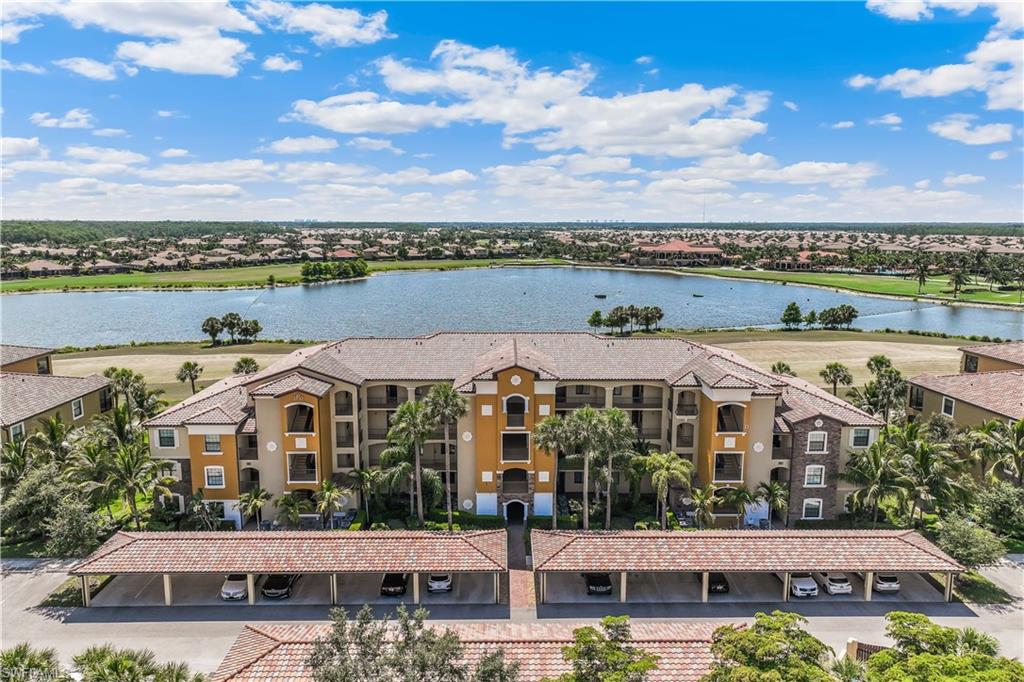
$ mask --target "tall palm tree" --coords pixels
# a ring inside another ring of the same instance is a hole
[[[250,374],[255,373],[259,370],[259,366],[257,362],[254,358],[247,356],[243,356],[237,360],[233,367],[233,374],[237,375]]]
[[[884,432],[866,451],[852,452],[843,472],[839,476],[841,480],[857,485],[850,497],[854,509],[872,509],[872,529],[877,526],[880,501],[889,497],[903,498],[904,492],[900,482],[899,465],[893,449]]]
[[[364,507],[367,525],[371,522],[371,499],[373,495],[377,490],[381,482],[381,469],[361,469],[357,468],[348,472],[347,475],[351,482],[353,488],[359,492]]]
[[[447,524],[448,532],[452,531],[453,523],[450,476],[451,468],[451,454],[453,447],[449,428],[467,413],[468,405],[466,398],[455,390],[452,384],[444,383],[438,383],[431,388],[426,398],[428,409],[434,419],[443,426],[445,450],[445,476],[444,480],[446,504]]]
[[[779,375],[796,377],[796,374],[789,364],[783,361],[776,361],[771,367],[771,372]]]
[[[824,381],[832,386],[834,395],[838,396],[837,389],[839,384],[846,386],[852,385],[853,381],[853,377],[849,369],[843,364],[836,362],[829,362],[824,369],[819,372],[819,375]]]
[[[161,389],[150,389],[144,384],[137,385],[131,394],[131,404],[133,408],[138,414],[140,421],[146,419],[154,417],[167,406],[170,402],[160,397],[166,392]]]
[[[0,481],[8,490],[28,473],[32,460],[32,451],[30,447],[30,440],[26,438],[19,438],[15,440],[4,442],[0,451]]]
[[[765,502],[769,510],[768,519],[768,529],[771,530],[772,526],[772,512],[778,512],[782,515],[788,509],[789,499],[789,494],[787,488],[778,481],[761,481],[757,487],[756,492],[757,497]]]
[[[535,445],[553,456],[554,468],[553,474],[555,497],[557,497],[559,475],[558,468],[559,451],[568,456],[572,454],[574,449],[574,444],[569,426],[560,416],[549,416],[536,425],[533,434]],[[557,529],[557,506],[552,511],[552,530]]]
[[[612,408],[601,413],[602,421],[602,428],[598,448],[605,458],[607,468],[605,502],[605,528],[610,530],[612,523],[612,509],[615,496],[613,467],[616,460],[627,465],[628,461],[634,454],[631,447],[637,436],[636,429],[626,412],[620,409]]]
[[[115,398],[115,405],[118,405],[122,397],[128,407],[129,418],[132,418],[131,394],[136,390],[139,385],[145,385],[145,378],[139,373],[127,368],[110,367],[103,371],[103,375],[111,381],[111,389]]]
[[[344,501],[351,492],[349,489],[341,487],[331,480],[326,479],[321,482],[319,489],[314,495],[316,502],[316,510],[323,517],[329,519],[333,518],[334,513],[341,510],[344,504]]]
[[[425,521],[423,502],[422,457],[424,443],[437,426],[437,420],[423,401],[413,400],[402,403],[397,410],[388,433],[388,442],[400,442],[406,444],[412,449],[414,488],[416,500],[416,515],[421,524]]]
[[[30,682],[34,680],[49,680],[53,682],[63,682],[71,679],[62,669],[59,658],[55,650],[51,648],[43,649],[35,649],[27,643],[21,643],[0,651],[0,668],[3,672],[4,679],[10,682]]]
[[[76,449],[68,469],[69,478],[93,498],[94,503],[104,505],[111,520],[114,520],[111,503],[115,496],[108,481],[112,463],[112,452],[106,443],[93,440],[84,440]]]
[[[913,273],[917,283],[918,283],[918,294],[922,292],[923,287],[927,282],[931,266],[930,260],[926,257],[917,258],[913,263]]]
[[[959,293],[962,288],[970,283],[971,279],[967,270],[958,265],[953,268],[949,275],[949,282],[953,289],[953,294],[954,298],[957,298]]]
[[[651,477],[651,484],[655,492],[661,526],[663,530],[667,528],[667,512],[670,505],[669,496],[670,490],[673,485],[689,490],[693,467],[690,462],[673,453],[665,453],[655,452],[646,457],[647,470]]]
[[[582,459],[583,471],[583,496],[582,500],[583,530],[589,530],[589,524],[590,466],[601,441],[602,427],[602,419],[599,411],[591,407],[587,406],[574,411],[566,420],[568,427],[572,433]]]
[[[757,504],[759,498],[757,494],[749,489],[744,485],[738,485],[737,487],[727,489],[723,496],[726,503],[737,507],[737,516],[736,523],[737,529],[742,528],[745,519],[745,515],[747,507]]]
[[[298,495],[293,491],[288,491],[277,498],[274,502],[275,507],[278,511],[278,515],[284,517],[290,527],[296,528],[300,526],[302,514],[309,513],[315,510],[312,501],[306,497]]]
[[[67,465],[73,452],[72,435],[73,427],[63,421],[59,414],[48,418],[39,420],[39,429],[30,437],[30,447],[44,460],[54,464],[62,471]]]
[[[1018,487],[1024,485],[1024,418],[1007,425],[1002,423],[994,432],[986,437],[987,441],[991,443],[992,453],[994,460],[988,475],[994,475],[1002,473],[1012,478]]]
[[[245,519],[255,517],[258,528],[262,523],[262,509],[273,497],[269,491],[257,485],[257,486],[241,494],[235,505]]]
[[[138,508],[138,498],[149,494],[153,496],[169,496],[171,492],[168,486],[172,481],[162,475],[162,471],[169,466],[168,462],[153,460],[144,444],[136,442],[119,446],[114,454],[107,480],[108,485],[119,494],[129,508],[137,530],[141,530],[141,520]]]
[[[896,439],[896,454],[899,459],[900,473],[900,481],[911,504],[908,518],[915,524],[915,513],[920,511],[922,518],[925,501],[932,499],[940,503],[960,495],[962,490],[957,480],[958,466],[947,444],[943,443],[934,443],[918,436],[917,429],[912,429],[912,435]]]
[[[191,390],[193,396],[196,392],[196,382],[200,377],[204,368],[194,361],[185,361],[180,367],[176,374],[176,379],[180,382],[190,382]]]
[[[132,422],[128,404],[117,406],[108,413],[98,416],[92,425],[95,435],[114,447],[131,442],[136,438],[136,425]]]
[[[695,521],[699,529],[703,529],[713,524],[714,518],[714,508],[721,500],[712,484],[708,484],[702,488],[698,488],[691,491],[690,496],[695,509]]]
[[[409,488],[410,517],[414,515],[416,509],[414,497],[416,498],[414,466],[415,457],[412,452],[413,446],[406,441],[400,441],[390,445],[381,452],[380,457],[381,466],[380,477],[381,486],[392,493],[400,491],[403,485],[407,483]]]

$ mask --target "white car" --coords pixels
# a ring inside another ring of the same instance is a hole
[[[798,598],[809,597],[816,597],[818,594],[818,586],[810,573],[792,573],[790,577],[790,591],[793,596]]]
[[[827,593],[831,595],[842,594],[851,594],[853,590],[852,585],[846,575],[842,573],[819,573],[818,576],[820,583]]]
[[[898,593],[900,590],[900,584],[898,576],[894,574],[879,574],[875,576],[873,583],[873,590],[882,593]]]
[[[221,588],[220,595],[223,600],[232,601],[246,599],[248,595],[247,582],[247,576],[244,574],[234,574],[226,576]]]
[[[428,578],[428,592],[451,592],[453,585],[453,579],[451,574],[431,574]]]

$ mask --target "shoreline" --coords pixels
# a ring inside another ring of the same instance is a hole
[[[561,263],[496,263],[489,265],[476,265],[461,267],[427,267],[386,269],[369,273],[363,277],[312,282],[295,282],[277,283],[272,286],[266,284],[186,286],[74,287],[20,291],[4,291],[0,286],[0,298],[6,296],[73,293],[150,292],[169,292],[174,293],[258,290],[304,286],[320,286],[346,284],[365,281],[371,277],[381,275],[489,269],[496,268],[534,268],[541,267],[585,269],[700,277],[788,286],[806,287],[859,296],[915,302],[935,306],[954,306],[973,307],[1024,312],[1024,305],[1012,303],[977,302],[937,298],[926,295],[889,294],[863,291],[830,285],[742,276],[658,267],[622,266],[565,261]]]

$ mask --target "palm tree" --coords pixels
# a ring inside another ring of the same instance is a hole
[[[568,456],[572,454],[574,449],[574,443],[569,426],[560,416],[548,416],[535,426],[533,435],[536,446],[552,455],[554,464],[553,480],[556,494],[559,480],[558,465],[559,451]],[[557,507],[552,512],[552,530],[557,529]]]
[[[332,519],[334,513],[341,510],[347,497],[352,492],[328,479],[322,481],[318,490],[314,495],[316,502],[316,511],[328,519]]]
[[[991,434],[986,437],[987,442],[991,443],[993,462],[989,472],[990,477],[1002,472],[1011,477],[1018,487],[1024,485],[1024,418],[1007,425],[1000,422],[1000,426]]]
[[[196,383],[203,371],[203,367],[193,361],[186,361],[181,365],[176,374],[176,379],[180,382],[190,382],[191,389],[193,396],[196,392]]]
[[[145,378],[139,373],[127,368],[110,367],[103,371],[103,375],[111,381],[111,389],[115,398],[115,405],[119,405],[119,400],[123,397],[128,409],[129,417],[132,418],[132,413],[131,396],[138,386],[145,386]]]
[[[253,357],[243,356],[237,360],[233,367],[233,374],[238,375],[251,374],[255,373],[259,370],[259,366],[257,362]]]
[[[423,401],[413,400],[401,404],[395,414],[387,436],[389,441],[406,443],[412,449],[414,486],[416,501],[416,513],[421,525],[425,521],[423,501],[422,462],[423,445],[430,435],[437,428],[437,420]]]
[[[923,287],[927,282],[931,266],[930,260],[926,257],[919,257],[913,263],[913,273],[918,285],[918,294],[922,292]]]
[[[108,480],[112,464],[111,451],[105,443],[89,440],[83,442],[76,450],[68,471],[69,477],[94,498],[94,502],[105,506],[111,521],[115,521],[111,507],[113,495]]]
[[[257,522],[257,527],[262,526],[262,509],[273,497],[269,491],[257,485],[257,486],[241,494],[238,501],[234,505],[246,519],[255,517]]]
[[[877,526],[880,501],[889,497],[901,497],[905,494],[900,482],[899,465],[884,430],[882,434],[866,451],[852,452],[843,472],[839,476],[841,480],[856,485],[857,489],[851,493],[850,499],[854,509],[870,508],[872,512],[872,529]]]
[[[957,298],[959,293],[962,288],[970,283],[970,276],[968,272],[958,264],[949,274],[949,282],[953,287],[953,292],[954,298]]]
[[[691,494],[692,502],[695,508],[695,521],[699,529],[703,529],[713,524],[714,518],[714,508],[721,500],[712,484],[707,484],[706,486],[692,490]]]
[[[131,419],[128,404],[117,406],[107,414],[98,415],[92,426],[96,437],[103,440],[113,447],[132,442],[136,437],[135,425]]]
[[[745,519],[745,515],[747,507],[757,504],[759,498],[757,494],[751,491],[744,485],[739,486],[727,489],[724,494],[724,501],[728,504],[736,507],[737,511],[737,518],[736,522],[737,530],[741,528]]]
[[[304,496],[297,495],[295,491],[288,491],[277,498],[274,502],[275,507],[278,511],[278,516],[283,516],[289,525],[294,528],[299,527],[301,522],[301,515],[307,513],[311,513],[314,509],[312,501]]]
[[[911,503],[908,519],[915,524],[915,513],[920,510],[922,518],[925,501],[932,499],[940,503],[962,494],[962,489],[955,476],[959,473],[953,454],[946,443],[934,443],[921,437],[916,424],[909,424],[903,429],[891,428],[896,455],[899,459],[900,475],[899,480]]]
[[[607,468],[605,502],[605,528],[610,530],[612,522],[612,509],[614,498],[613,492],[614,480],[613,466],[616,460],[625,463],[635,454],[631,447],[637,436],[636,429],[625,411],[613,408],[602,413],[602,429],[597,449],[605,455]]]
[[[583,466],[583,496],[582,501],[583,529],[588,530],[589,526],[590,465],[601,440],[602,425],[603,421],[599,412],[594,408],[587,406],[574,411],[566,420],[567,427],[574,436],[574,441],[579,450]]]
[[[30,437],[30,447],[47,461],[56,465],[59,469],[63,469],[69,461],[72,451],[71,434],[73,427],[65,423],[59,415],[55,415],[48,418],[39,420],[39,429]]]
[[[832,385],[834,395],[838,396],[837,389],[839,384],[846,386],[852,385],[853,379],[851,372],[845,365],[837,362],[832,362],[827,364],[825,368],[819,372],[819,376],[827,383]]]
[[[54,682],[62,682],[70,679],[62,669],[59,658],[55,650],[51,648],[43,649],[32,648],[28,643],[22,643],[0,651],[0,668],[3,672],[4,679],[10,682],[30,682],[34,680],[50,680]]]
[[[772,526],[772,512],[778,512],[782,515],[788,508],[788,489],[778,481],[761,481],[757,487],[756,493],[757,497],[765,502],[769,510],[768,521],[768,529],[771,530]]]
[[[646,467],[651,477],[651,484],[655,492],[661,526],[663,530],[667,528],[667,512],[670,505],[669,496],[671,486],[678,486],[689,490],[693,467],[690,462],[673,453],[664,453],[656,452],[646,456]]]
[[[789,364],[783,361],[776,361],[771,367],[771,372],[779,375],[796,377],[796,374]]]
[[[866,668],[865,664],[854,658],[843,656],[832,661],[829,667],[829,671],[834,679],[838,682],[860,682],[865,679]]]
[[[393,493],[399,491],[405,483],[409,484],[410,517],[415,514],[415,484],[414,463],[415,457],[412,453],[412,446],[407,442],[395,442],[383,450],[380,455],[381,468],[380,475],[380,482],[383,488]]]
[[[358,490],[364,506],[367,524],[371,523],[371,498],[378,488],[381,482],[381,469],[357,469],[350,470],[347,475],[351,482],[354,489]]]
[[[447,528],[450,533],[453,528],[453,520],[450,477],[451,467],[450,459],[453,445],[450,435],[450,427],[467,414],[468,406],[466,398],[456,391],[452,385],[447,383],[438,383],[431,388],[426,398],[428,410],[436,421],[442,424],[444,432],[445,456],[445,476],[444,481],[446,504]]]
[[[8,490],[26,475],[32,462],[32,453],[29,438],[19,438],[15,440],[4,442],[0,451],[0,481]]]
[[[144,444],[136,442],[118,446],[114,454],[107,480],[108,485],[119,494],[129,508],[137,530],[141,530],[141,520],[138,509],[138,497],[150,494],[154,497],[172,495],[168,487],[171,481],[160,474],[170,463],[153,459]]]
[[[130,403],[138,413],[140,421],[146,419],[154,417],[168,405],[168,401],[161,398],[164,393],[164,389],[150,389],[144,384],[139,384],[132,390]]]

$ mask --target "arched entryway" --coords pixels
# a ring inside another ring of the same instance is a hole
[[[240,492],[244,493],[249,492],[260,486],[260,473],[258,469],[251,467],[243,467],[240,471],[240,477],[239,486]]]
[[[527,515],[527,507],[525,503],[520,501],[511,501],[506,503],[505,510],[506,519],[509,525],[520,525],[524,523]]]

